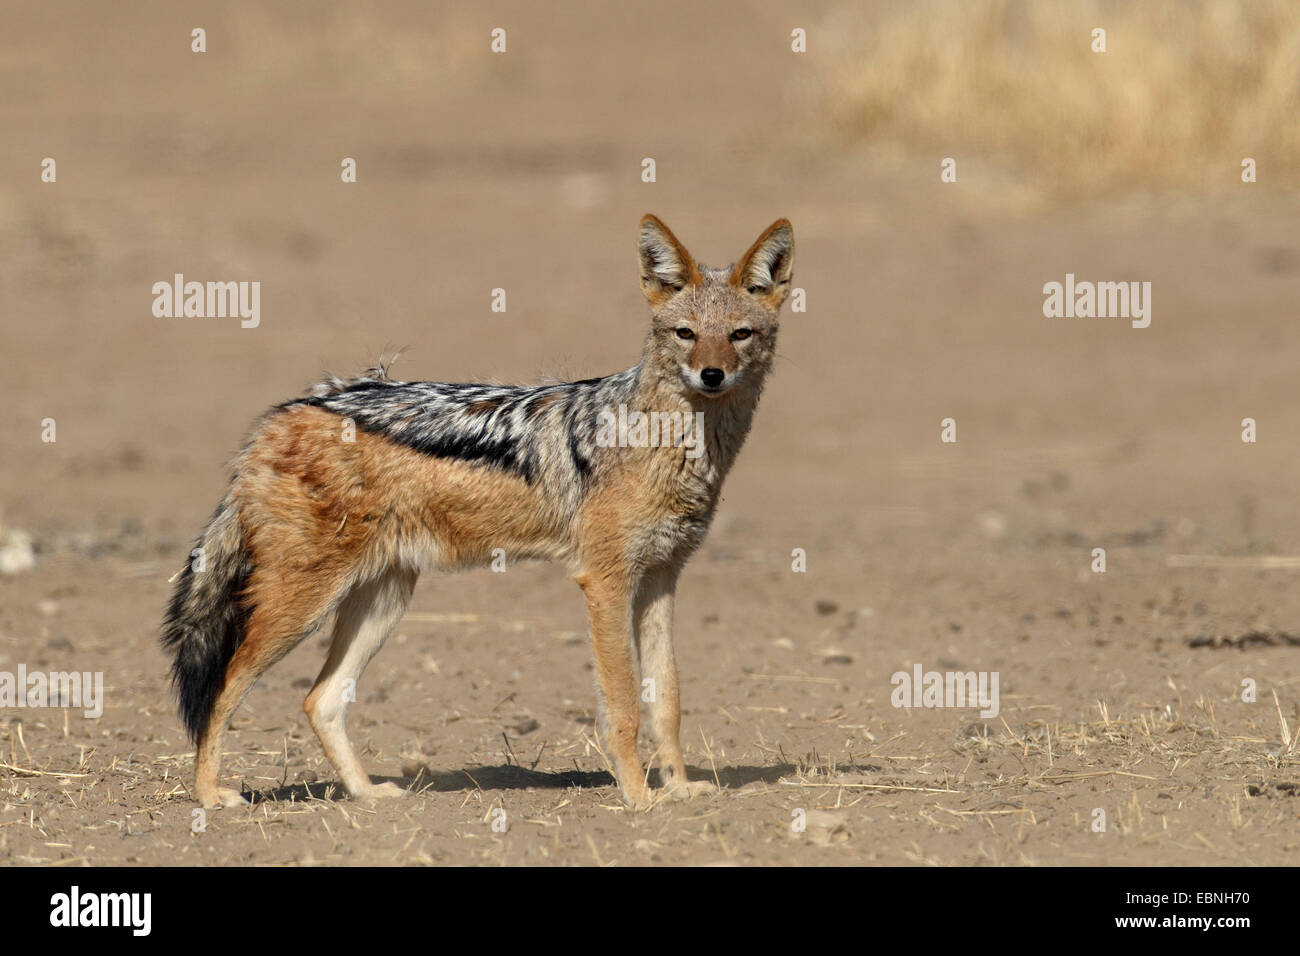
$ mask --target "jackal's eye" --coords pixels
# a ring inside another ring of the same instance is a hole
[[[690,328],[684,327],[680,327],[675,330],[676,335],[679,339],[686,340],[690,340],[695,338],[695,333]]]
[[[734,341],[741,341],[750,338],[752,334],[752,329],[746,328],[737,328],[732,332],[730,337]]]
[[[755,285],[747,286],[747,292],[752,295],[755,295],[769,291],[766,287]]]

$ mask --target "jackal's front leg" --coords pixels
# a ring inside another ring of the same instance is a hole
[[[715,791],[714,784],[702,781],[688,782],[680,740],[680,703],[678,675],[673,644],[672,623],[676,583],[680,568],[668,566],[648,573],[638,587],[635,608],[636,643],[649,718],[651,735],[655,745],[664,794],[677,800]]]
[[[647,573],[637,589],[634,624],[642,679],[649,682],[644,693],[650,720],[650,733],[655,745],[664,787],[670,789],[686,782],[685,766],[680,743],[680,708],[677,670],[672,640],[672,619],[678,568],[667,567]]]
[[[645,808],[650,802],[644,774],[636,749],[639,726],[639,707],[634,656],[631,635],[632,613],[630,587],[621,576],[596,574],[588,572],[576,577],[586,596],[602,709],[604,742],[625,801],[635,808]]]

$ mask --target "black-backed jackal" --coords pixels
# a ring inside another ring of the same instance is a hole
[[[732,268],[713,270],[698,264],[661,221],[648,214],[640,223],[638,246],[642,287],[653,320],[639,365],[608,377],[557,385],[514,387],[393,381],[382,367],[349,381],[332,378],[262,416],[237,459],[228,491],[198,542],[202,558],[180,571],[162,629],[185,724],[196,743],[196,797],[207,807],[242,803],[240,793],[219,787],[222,738],[230,718],[258,677],[335,614],[328,658],[303,708],[349,794],[359,798],[402,794],[399,786],[372,783],[345,734],[345,712],[350,690],[404,613],[420,571],[486,565],[499,548],[512,558],[562,559],[570,563],[587,601],[605,745],[625,801],[638,808],[651,802],[637,750],[642,676],[655,681],[648,723],[664,785],[674,791],[690,793],[679,738],[679,691],[670,629],[678,573],[707,533],[727,473],[743,443],[774,356],[780,308],[789,292],[794,256],[793,229],[784,218],[771,225]],[[671,440],[650,441],[636,412],[676,425]],[[640,424],[628,432],[628,409]]]

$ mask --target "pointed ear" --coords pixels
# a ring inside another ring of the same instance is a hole
[[[641,219],[638,240],[641,286],[646,297],[652,306],[659,306],[689,284],[700,284],[701,278],[697,266],[690,254],[663,222],[653,215],[647,214]]]
[[[794,260],[794,244],[792,226],[787,219],[781,218],[769,226],[735,266],[729,281],[757,298],[771,310],[778,310],[788,295]]]

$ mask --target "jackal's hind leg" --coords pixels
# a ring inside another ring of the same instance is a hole
[[[417,576],[415,571],[394,569],[379,577],[355,587],[339,606],[327,660],[304,704],[304,708],[328,758],[339,773],[345,788],[354,799],[365,799],[405,795],[406,791],[392,783],[373,784],[347,737],[345,722],[348,703],[356,699],[357,682],[368,663],[380,649],[406,610]]]

